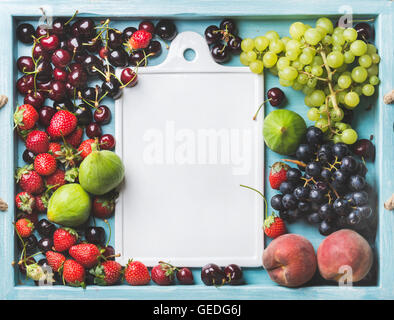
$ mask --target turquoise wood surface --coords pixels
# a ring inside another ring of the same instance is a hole
[[[39,8],[44,7],[49,15],[51,8],[53,16],[70,16],[78,9],[81,16],[113,17],[114,25],[120,29],[129,25],[136,26],[143,17],[154,18],[167,16],[175,19],[179,31],[192,30],[202,34],[207,25],[219,22],[222,16],[234,16],[238,20],[241,37],[260,35],[271,29],[278,31],[281,36],[288,35],[288,27],[294,20],[311,21],[322,15],[339,16],[340,1],[195,1],[191,4],[187,1],[92,1],[35,1],[1,1],[0,8],[3,17],[0,21],[0,38],[3,44],[0,49],[0,94],[5,94],[10,98],[9,102],[0,112],[0,145],[3,153],[0,159],[0,195],[9,205],[9,211],[0,213],[0,275],[0,299],[192,299],[392,299],[394,294],[392,270],[394,266],[393,247],[394,215],[383,208],[383,203],[393,192],[394,160],[393,137],[394,106],[383,105],[382,95],[393,88],[393,7],[391,1],[346,1],[355,14],[362,17],[375,17],[376,44],[382,57],[379,76],[382,82],[377,96],[361,105],[354,123],[362,138],[368,138],[373,133],[377,151],[377,158],[374,164],[368,164],[368,180],[377,194],[376,204],[379,215],[378,231],[375,242],[378,262],[378,279],[368,286],[342,287],[327,284],[316,276],[307,287],[292,289],[276,286],[262,268],[245,270],[246,285],[237,287],[225,286],[218,288],[204,286],[200,281],[199,270],[193,270],[197,284],[192,286],[182,286],[160,287],[153,284],[143,287],[131,287],[127,285],[111,287],[89,287],[85,290],[61,286],[40,288],[20,277],[10,264],[15,258],[13,223],[14,216],[14,183],[13,176],[15,167],[24,164],[20,156],[24,146],[13,134],[12,114],[15,106],[23,101],[22,97],[17,95],[14,89],[15,79],[19,76],[15,66],[16,57],[29,52],[29,48],[15,41],[14,32],[18,21],[30,21],[36,25],[41,12]],[[310,239],[316,249],[323,238],[315,227],[309,226],[303,221],[289,225],[289,232],[302,234]],[[287,107],[306,117],[307,108],[303,102],[303,94],[284,87],[289,102]],[[265,84],[267,88],[279,85],[276,77],[266,72]],[[266,149],[266,169],[280,157]],[[114,122],[103,127],[105,133],[114,133]],[[152,64],[159,64],[166,56],[165,48],[161,56],[152,60]],[[229,65],[239,65],[238,58],[233,58]],[[267,187],[265,193],[269,198],[274,193]],[[106,102],[113,111],[113,103],[107,98]],[[373,105],[372,111],[365,110],[371,101]],[[266,114],[273,109],[266,106]]]

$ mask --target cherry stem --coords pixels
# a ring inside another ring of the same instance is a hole
[[[260,105],[253,118],[253,120],[256,120],[257,117],[259,112],[265,103],[271,100],[273,98],[270,98],[266,100]]]
[[[265,212],[264,217],[266,220],[268,211],[268,206],[267,201],[264,195],[258,190],[254,188],[244,185],[241,184],[240,186],[254,191],[261,195],[264,200],[265,206]]]
[[[64,25],[66,25],[70,23],[75,17],[78,13],[78,10],[76,10],[72,17],[67,21],[66,21]]]
[[[302,167],[306,167],[306,164],[304,162],[296,160],[288,159],[281,159],[281,161],[290,162],[298,165]]]
[[[104,219],[104,223],[106,223],[108,227],[109,231],[108,239],[106,244],[106,248],[108,246],[111,238],[112,232],[111,226],[110,225],[107,219]]]

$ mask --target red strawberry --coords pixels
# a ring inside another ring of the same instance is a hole
[[[48,153],[41,153],[36,156],[34,162],[34,168],[37,173],[43,176],[47,176],[53,174],[55,171],[57,167],[56,159],[50,154]]]
[[[33,195],[29,193],[24,191],[17,194],[15,198],[16,205],[19,210],[24,211],[22,212],[32,213],[33,209],[35,206],[35,199]]]
[[[48,202],[49,201],[49,197],[44,193],[45,194],[42,194],[35,196],[35,207],[38,212],[43,213],[47,210]]]
[[[138,261],[134,261],[130,260],[127,265],[125,269],[125,273],[124,273],[126,281],[131,285],[136,286],[141,285],[145,285],[149,283],[151,278],[148,270],[146,266],[142,263]]]
[[[101,253],[97,246],[93,244],[87,243],[83,243],[81,244],[75,245],[70,248],[69,251],[70,256],[86,268],[91,268],[98,264],[98,258],[100,257]]]
[[[52,269],[54,272],[58,272],[61,270],[66,259],[64,255],[60,253],[52,251],[47,251],[46,254],[46,258],[49,265]]]
[[[70,112],[66,110],[60,110],[51,119],[49,127],[47,129],[48,134],[54,139],[59,138],[63,136],[65,137],[72,133],[76,127],[77,123],[77,119],[75,115]]]
[[[115,284],[120,280],[122,273],[122,267],[118,262],[114,261],[105,261],[100,265],[90,270],[90,273],[95,276],[94,283],[98,285],[111,285]]]
[[[81,287],[85,288],[86,287],[85,280],[85,270],[83,266],[74,260],[69,259],[64,262],[63,267],[63,278],[67,283],[68,284],[72,286]]]
[[[22,130],[28,130],[33,128],[36,124],[39,118],[39,116],[36,110],[32,105],[28,104],[24,104],[24,105],[19,106],[16,110],[14,114],[14,122],[17,127]]]
[[[17,133],[22,140],[26,141],[27,137],[32,131],[37,130],[36,126],[31,129],[26,130],[22,130],[17,127],[16,129]]]
[[[155,266],[151,271],[152,280],[157,284],[160,285],[170,285],[174,283],[175,275],[176,268],[169,264],[164,262],[159,262],[159,265]]]
[[[88,139],[84,141],[83,141],[79,147],[78,150],[79,151],[81,156],[83,159],[87,157],[92,151],[92,144],[96,143],[98,142],[94,139]]]
[[[149,44],[149,43],[152,38],[152,34],[144,30],[138,30],[133,33],[129,40],[129,45],[130,45],[132,49],[142,49],[146,48]]]
[[[75,166],[79,163],[82,158],[77,150],[70,145],[66,143],[61,146],[61,150],[58,154],[58,160],[65,165],[66,168]]]
[[[49,147],[49,142],[48,135],[43,131],[37,130],[33,130],[27,135],[25,145],[26,143],[26,148],[36,154],[43,153],[47,152]]]
[[[54,232],[53,237],[54,249],[59,252],[62,252],[70,249],[76,242],[78,238],[78,235],[76,231],[70,228],[59,228]]]
[[[105,219],[109,218],[113,213],[115,209],[115,200],[109,197],[96,196],[93,200],[92,208],[92,212],[94,216],[98,218]]]
[[[30,193],[35,195],[40,193],[43,191],[44,187],[43,181],[41,177],[38,173],[33,170],[33,165],[27,165],[25,166],[17,169],[16,180],[22,190]]]
[[[34,229],[34,225],[30,220],[25,218],[20,218],[22,219],[17,220],[15,224],[16,230],[19,235],[23,238],[29,237],[32,233]]]
[[[36,227],[38,223],[38,214],[35,212],[33,212],[29,214],[27,213],[19,215],[17,215],[17,218],[20,219],[24,218],[29,220],[33,223],[34,227]]]
[[[77,149],[81,142],[83,134],[83,128],[79,127],[77,127],[71,134],[66,137],[66,142],[75,148]]]
[[[281,162],[275,162],[272,166],[269,175],[269,181],[272,189],[279,189],[281,183],[287,180],[286,176],[287,172],[290,167],[286,164]]]
[[[60,143],[52,142],[49,143],[48,153],[49,153],[55,157],[56,159],[60,157],[61,151],[61,147],[62,147]]]
[[[46,177],[45,181],[47,186],[53,186],[52,190],[55,190],[66,183],[65,178],[65,172],[62,170],[58,168],[57,168],[54,173]]]
[[[264,231],[267,236],[271,238],[275,238],[286,233],[286,227],[284,221],[279,217],[274,214],[271,215],[265,219],[264,224]]]

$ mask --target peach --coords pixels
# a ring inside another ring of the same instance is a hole
[[[315,273],[317,268],[317,264],[315,252],[313,247],[309,240],[302,236],[295,234],[285,234],[273,240],[263,252],[263,265],[272,280],[280,285],[288,287],[298,287],[309,281]]]
[[[317,258],[319,271],[322,277],[327,280],[333,280],[339,282],[343,275],[347,272],[347,268],[350,267],[352,274],[352,282],[356,282],[361,280],[368,274],[373,262],[373,253],[371,247],[365,239],[355,231],[348,229],[342,229],[331,234],[324,239],[317,250]]]

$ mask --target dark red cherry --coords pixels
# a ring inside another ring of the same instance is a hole
[[[177,30],[175,25],[172,21],[168,20],[160,20],[157,24],[155,28],[155,32],[158,36],[164,40],[170,41],[174,39],[177,34]]]
[[[92,121],[92,114],[91,107],[83,103],[78,106],[75,111],[75,116],[77,117],[79,126],[80,125],[87,125],[91,123]]]
[[[154,34],[155,30],[154,24],[150,21],[149,21],[145,20],[147,21],[142,21],[139,25],[138,29],[140,30],[144,30],[152,34]]]
[[[38,247],[40,251],[44,253],[50,250],[52,250],[53,244],[53,240],[50,238],[41,238],[38,242]]]
[[[104,248],[105,251],[101,254],[108,260],[115,260],[115,249],[111,246],[109,245],[105,247]]]
[[[133,66],[137,66],[137,65],[141,66],[145,66],[147,65],[147,61],[146,60],[144,61],[145,56],[143,52],[139,50],[136,50],[131,53],[129,57],[129,64]]]
[[[57,49],[52,55],[51,60],[54,66],[59,68],[63,68],[67,66],[71,61],[72,58],[70,53],[66,50],[62,49]]]
[[[43,106],[39,111],[39,122],[42,126],[47,127],[50,125],[50,122],[55,113],[57,112],[55,108],[47,106]]]
[[[356,24],[354,28],[357,31],[358,35],[358,39],[361,40],[367,41],[368,40],[373,40],[374,36],[374,31],[371,25],[365,22],[361,22],[357,24]]]
[[[373,161],[375,160],[375,156],[376,152],[375,147],[371,141],[367,139],[359,139],[352,145],[352,149],[355,154],[367,160],[367,159]]]
[[[52,51],[58,48],[60,42],[58,36],[54,34],[45,37],[40,40],[40,43],[42,47],[45,51]]]
[[[81,62],[82,66],[86,68],[89,66],[95,65],[97,67],[102,67],[103,65],[103,64],[102,60],[97,57],[98,56],[92,55],[85,55]]]
[[[211,49],[211,54],[216,63],[222,63],[227,62],[230,58],[230,51],[229,47],[220,43],[221,44],[215,44]]]
[[[105,241],[105,232],[104,228],[100,227],[96,227],[90,226],[86,228],[85,229],[85,237],[88,242],[91,243],[98,245],[103,245]]]
[[[46,98],[48,95],[48,93],[51,87],[51,81],[47,81],[45,82],[38,82],[37,84],[37,88]]]
[[[98,86],[95,87],[87,87],[80,90],[79,93],[83,99],[88,100],[91,102],[99,101],[102,95],[101,90],[102,89]]]
[[[35,264],[36,262],[36,261],[34,257],[28,257],[24,263],[24,261],[21,263],[19,264],[18,262],[18,267],[20,272],[24,275],[25,275],[27,270],[26,271],[26,266],[29,265]]]
[[[116,67],[126,67],[128,64],[128,56],[126,52],[121,48],[117,48],[119,49],[112,50],[109,52],[108,59],[111,64]]]
[[[108,57],[109,49],[106,47],[101,47],[99,51],[99,56],[103,59],[107,58]]]
[[[275,87],[270,89],[267,92],[267,98],[268,98],[271,105],[275,107],[279,106],[280,105],[284,102],[285,98],[285,94],[284,93],[280,88]]]
[[[111,113],[110,109],[106,106],[104,105],[100,105],[95,111],[93,116],[95,121],[100,124],[108,124],[110,121],[111,117]]]
[[[94,21],[90,18],[81,18],[76,21],[73,25],[72,32],[75,37],[79,37],[83,39],[90,39],[94,37],[96,33],[95,29],[95,25]]]
[[[102,135],[102,131],[101,126],[97,123],[94,122],[89,124],[86,127],[86,134],[89,138],[93,139],[94,138],[99,137]]]
[[[189,285],[194,284],[194,278],[192,273],[190,269],[185,267],[183,268],[181,268],[178,272],[177,270],[176,276],[180,284],[185,285]]]
[[[81,52],[83,48],[82,42],[79,38],[75,37],[71,37],[73,38],[68,39],[67,44],[67,48],[69,52],[74,53]]]
[[[93,53],[98,53],[100,49],[102,46],[102,41],[99,37],[98,39],[93,38],[93,39],[86,40],[83,44],[84,47],[88,52]]]
[[[238,31],[237,30],[236,24],[234,20],[229,18],[226,18],[222,20],[220,24],[220,29],[228,32],[232,34],[232,35],[236,35]]]
[[[115,143],[115,138],[110,134],[105,134],[100,137],[99,142],[100,148],[103,150],[113,150],[115,147],[116,141]]]
[[[44,61],[40,61],[37,66],[37,70],[38,72],[36,76],[36,79],[43,82],[51,80],[52,76],[53,70],[51,63],[45,60]]]
[[[212,44],[217,42],[222,39],[222,35],[219,31],[219,28],[215,25],[211,25],[206,28],[204,33],[205,37],[206,40],[208,44]]]
[[[34,89],[34,76],[31,74],[27,75],[25,75],[18,79],[16,83],[16,87],[19,93],[23,95],[26,95],[29,91],[33,91]]]
[[[46,25],[40,25],[36,28],[35,35],[37,38],[44,37],[48,36],[51,32],[52,30]]]
[[[40,59],[39,61],[44,61],[42,60],[49,61],[51,56],[48,51],[46,51],[42,48],[41,44],[36,44],[33,49],[32,55],[35,60],[38,61],[38,59]]]
[[[87,75],[85,71],[83,70],[77,69],[75,69],[71,71],[68,76],[68,82],[75,87],[81,87],[86,84],[87,79]]]
[[[104,65],[101,71],[102,71],[103,74],[99,73],[98,72],[98,76],[101,80],[106,81],[111,79],[114,78],[114,77],[110,75],[115,73],[115,70],[113,66],[109,65]],[[102,75],[105,74],[105,76]]]
[[[234,264],[231,264],[226,267],[225,266],[224,273],[225,273],[227,282],[232,285],[239,285],[244,283],[243,274],[242,270],[238,265]]]
[[[112,29],[108,30],[108,45],[111,49],[115,49],[119,48],[122,44],[123,43],[122,32],[116,29]]]
[[[63,37],[68,33],[70,32],[70,24],[68,24],[66,19],[62,18],[57,18],[53,21],[52,26],[52,32],[58,36],[59,37]]]
[[[86,58],[87,54],[83,48],[82,50],[74,54],[74,60],[77,64],[78,63],[82,64],[83,60]]]
[[[26,150],[24,151],[22,157],[25,162],[30,164],[33,163],[34,163],[35,155],[32,151],[27,150],[29,149],[24,149]]]
[[[136,73],[130,68],[126,68],[122,70],[120,79],[125,86],[127,83],[127,87],[131,87],[135,86],[138,80],[138,77]]]
[[[35,31],[33,26],[31,24],[23,23],[19,25],[16,30],[16,36],[18,40],[26,44],[32,44],[33,42],[33,36],[35,35]]]
[[[38,91],[37,92],[31,91],[25,96],[24,100],[24,104],[29,104],[31,105],[38,110],[39,109],[41,108],[45,100],[45,96],[42,92]]]
[[[61,110],[65,110],[69,111],[73,113],[75,112],[75,106],[71,100],[66,97],[64,100],[57,102],[59,101],[54,101],[53,104],[53,106],[57,111]]]
[[[32,58],[28,56],[22,56],[18,58],[17,62],[17,66],[19,71],[24,73],[25,72],[30,72],[34,71],[35,66]]]
[[[241,44],[242,40],[240,37],[236,36],[235,37],[231,37],[228,43],[229,46],[232,53],[235,54],[240,54],[242,50],[241,48]]]
[[[123,38],[123,41],[126,42],[127,42],[135,31],[137,31],[137,29],[133,27],[128,27],[124,29],[122,34]]]
[[[145,50],[146,54],[150,54],[154,56],[158,55],[160,54],[162,49],[159,41],[153,40],[155,41],[151,41],[148,46]]]
[[[66,85],[66,93],[69,98],[73,99],[77,98],[77,92],[76,87],[71,84],[72,83],[66,82],[65,87]]]
[[[64,82],[56,80],[53,80],[51,84],[51,88],[48,95],[49,98],[54,101],[61,101],[65,98],[66,94],[66,87]]]
[[[59,68],[55,68],[53,71],[53,76],[54,80],[63,81],[61,82],[66,82],[68,77],[68,72],[64,69]]]
[[[113,98],[115,100],[119,99],[121,97],[122,93],[119,82],[116,78],[112,77],[111,76],[109,81],[105,81],[103,82],[101,87],[103,94],[107,93],[108,96]]]
[[[226,281],[225,274],[221,268],[218,265],[211,263],[204,266],[201,271],[201,278],[204,284],[208,286],[219,286],[224,285]]]
[[[77,70],[80,71],[84,71],[84,69],[82,63],[73,63],[69,65],[70,72],[71,71]]]

